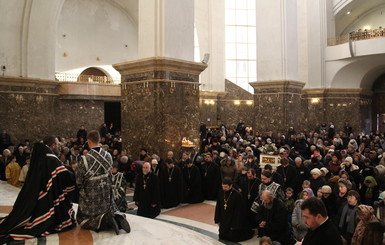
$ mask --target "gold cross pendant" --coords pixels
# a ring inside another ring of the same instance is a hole
[[[228,205],[225,203],[224,206],[224,210],[226,210]]]
[[[145,186],[144,184],[143,189],[146,189],[146,185]]]
[[[172,179],[172,178],[170,176],[168,179],[170,183]]]
[[[249,193],[248,195],[248,199],[250,199],[251,195]]]

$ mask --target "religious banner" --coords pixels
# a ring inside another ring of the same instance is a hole
[[[269,164],[274,167],[277,167],[281,165],[280,163],[280,159],[278,155],[273,155],[261,154],[260,157],[260,168],[265,168],[263,167],[267,164]]]

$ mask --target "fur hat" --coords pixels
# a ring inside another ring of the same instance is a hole
[[[329,173],[329,170],[327,168],[323,167],[319,170],[322,171],[325,175]]]
[[[320,176],[321,175],[321,171],[317,168],[315,168],[310,171],[310,173],[313,174],[311,175],[316,174]]]
[[[350,162],[350,164],[353,164],[353,160],[352,157],[349,156],[345,158],[345,162],[348,161],[346,162]]]
[[[326,194],[328,194],[332,193],[332,190],[330,186],[328,185],[324,185],[323,187],[322,185],[321,192],[321,193]]]

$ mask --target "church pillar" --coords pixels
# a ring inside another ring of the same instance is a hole
[[[199,75],[208,65],[194,62],[194,1],[188,0],[140,0],[139,5],[139,53],[139,60],[131,61],[113,65],[113,67],[121,73],[121,85],[122,95],[121,108],[123,147],[128,149],[135,158],[142,147],[147,148],[150,153],[155,153],[164,158],[169,150],[174,151],[175,156],[179,158],[182,148],[181,140],[185,137],[199,147],[199,125],[200,121],[199,108]]]
[[[254,106],[255,114],[254,131],[285,131],[291,126],[299,128],[301,103],[301,92],[305,84],[299,81],[298,44],[297,5],[297,0],[281,0],[273,1],[257,0],[256,3],[257,28],[258,32],[257,37],[257,81],[249,84],[254,87]]]
[[[289,127],[300,128],[301,120],[301,93],[305,84],[301,82],[291,81],[271,81],[267,82],[255,82],[250,84],[254,89],[254,102],[255,118],[253,127],[255,131],[260,131],[265,132],[271,130],[275,132],[286,132]]]
[[[135,157],[143,146],[147,148],[151,153],[155,153],[162,157],[166,157],[167,151],[173,150],[176,156],[180,156],[181,150],[181,141],[185,137],[199,147],[199,125],[200,121],[199,106],[199,75],[207,66],[206,64],[180,60],[163,57],[153,57],[114,65],[114,68],[118,70],[122,76],[122,84],[121,82],[122,96],[121,106],[123,147],[128,148],[131,154]]]

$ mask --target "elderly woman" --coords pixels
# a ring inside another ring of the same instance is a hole
[[[357,215],[360,220],[355,230],[352,240],[351,245],[375,245],[382,244],[383,240],[384,227],[380,222],[378,218],[376,218],[374,214],[374,210],[371,206],[363,205],[359,205],[357,209]]]
[[[316,193],[320,187],[322,187],[326,183],[324,179],[321,175],[321,171],[317,168],[313,168],[310,173],[311,175],[310,182],[311,186],[310,187],[313,191],[313,193]]]
[[[298,199],[295,203],[295,207],[293,211],[292,218],[293,233],[295,238],[297,241],[301,241],[305,236],[308,230],[308,226],[304,223],[303,215],[302,214],[301,205],[303,201],[310,197],[314,197],[314,194],[311,188],[305,188],[300,194],[300,199]]]

